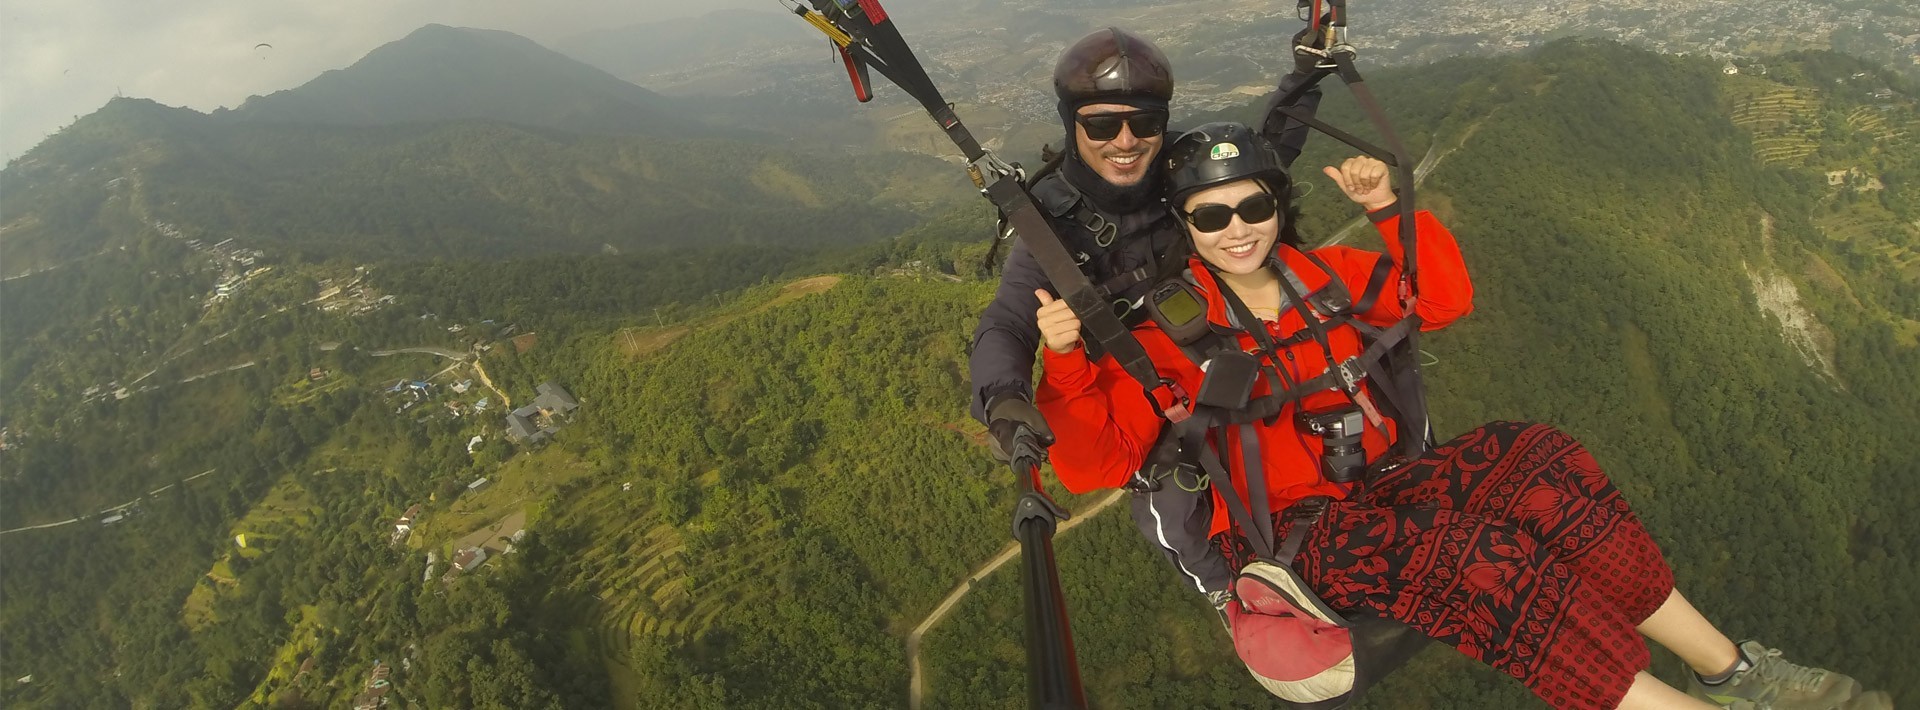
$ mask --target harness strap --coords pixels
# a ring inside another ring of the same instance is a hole
[[[1003,176],[987,187],[988,196],[1006,215],[1009,224],[1026,246],[1038,265],[1080,319],[1090,338],[1148,392],[1156,410],[1170,421],[1182,421],[1191,414],[1185,398],[1171,392],[1158,373],[1143,347],[1081,270],[1029,194],[1014,176]],[[1175,395],[1165,407],[1150,396],[1161,390]]]
[[[1292,513],[1286,534],[1279,548],[1276,560],[1284,564],[1289,564],[1296,558],[1308,535],[1308,531],[1324,514],[1330,498],[1323,496],[1313,496],[1297,502],[1288,512]]]
[[[1243,473],[1247,481],[1250,509],[1254,524],[1264,533],[1270,536],[1273,517],[1261,452],[1259,435],[1251,423],[1240,424],[1238,430],[1242,452]]]
[[[1325,496],[1311,496],[1289,507],[1290,522],[1284,539],[1275,541],[1263,467],[1259,465],[1258,437],[1251,424],[1241,425],[1240,430],[1251,508],[1232,485],[1230,475],[1217,453],[1206,441],[1207,421],[1215,419],[1220,412],[1203,409],[1203,413],[1177,426],[1176,430],[1184,447],[1197,453],[1198,462],[1213,487],[1222,497],[1234,527],[1239,529],[1259,559],[1287,566],[1297,556],[1307,537],[1307,532],[1322,516],[1331,499]]]
[[[1353,305],[1353,312],[1357,314],[1370,311],[1380,295],[1384,291],[1389,275],[1394,264],[1390,258],[1383,253],[1374,266],[1362,295]]]
[[[1207,427],[1198,416],[1178,425],[1183,448],[1196,452],[1198,462],[1207,475],[1213,488],[1222,496],[1234,526],[1240,528],[1254,550],[1256,555],[1264,559],[1271,558],[1274,550],[1270,527],[1256,525],[1245,500],[1241,498],[1233,487],[1230,475],[1216,453],[1206,441]]]
[[[1335,363],[1325,372],[1278,393],[1265,396],[1248,403],[1243,409],[1225,414],[1225,422],[1235,424],[1274,417],[1289,403],[1314,392],[1328,390],[1355,391],[1393,347],[1406,338],[1413,330],[1417,319],[1404,319],[1391,327],[1380,331],[1373,344],[1359,355]],[[1383,381],[1376,378],[1376,384],[1385,386]]]
[[[1282,390],[1282,380],[1291,384],[1291,378],[1285,374],[1273,359],[1279,355],[1280,348],[1258,319],[1231,288],[1217,279],[1218,291],[1234,318],[1255,342],[1258,349],[1268,357],[1259,358],[1261,371],[1267,380],[1269,392]],[[1290,281],[1290,273],[1282,267],[1277,275],[1278,280],[1285,285]],[[1286,389],[1292,389],[1299,385],[1293,385]],[[1289,286],[1288,293],[1293,293]]]
[[[1097,286],[1109,299],[1122,295],[1128,290],[1139,284],[1153,279],[1155,275],[1154,268],[1150,266],[1143,266],[1130,271],[1126,272],[1105,280]]]
[[[1280,278],[1280,285],[1288,300],[1292,303],[1294,312],[1302,321],[1305,328],[1311,332],[1314,339],[1320,347],[1330,372],[1337,370],[1340,366],[1335,360],[1325,324],[1309,310],[1304,297],[1296,290],[1288,279]],[[1346,391],[1350,395],[1357,390],[1357,382],[1349,379],[1344,382]],[[1337,276],[1332,280],[1337,283]]]

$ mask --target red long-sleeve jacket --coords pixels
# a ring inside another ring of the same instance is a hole
[[[1055,473],[1066,488],[1076,493],[1121,486],[1142,466],[1164,423],[1137,382],[1110,358],[1092,364],[1081,347],[1061,355],[1043,348],[1045,373],[1037,394],[1037,405],[1057,437],[1049,452]],[[1326,480],[1320,470],[1321,441],[1298,430],[1294,414],[1303,405],[1308,411],[1349,403],[1347,396],[1336,390],[1325,390],[1289,404],[1271,426],[1255,422],[1272,510],[1277,511],[1313,494],[1344,498],[1344,489]],[[1472,287],[1456,241],[1449,231],[1427,211],[1415,213],[1419,257],[1418,298],[1413,307],[1422,320],[1422,330],[1440,329],[1471,311]],[[1186,392],[1198,392],[1203,372],[1160,330],[1150,322],[1134,331],[1162,377],[1171,379]],[[1406,313],[1391,284],[1399,283],[1402,258],[1397,232],[1399,216],[1375,214],[1392,263],[1387,289],[1367,311],[1353,315],[1375,326],[1390,326]],[[1357,300],[1381,254],[1341,245],[1314,250]],[[1271,361],[1298,383],[1318,376],[1327,369],[1327,356],[1311,338],[1284,348]],[[1189,263],[1196,285],[1207,301],[1207,320],[1216,325],[1234,327],[1212,275],[1196,257]],[[1312,294],[1328,283],[1328,274],[1293,247],[1280,245],[1277,258]],[[1362,440],[1370,462],[1385,452],[1395,440],[1395,424],[1390,420],[1366,425]],[[1342,325],[1328,333],[1335,362],[1360,354],[1364,348],[1357,329]],[[1284,307],[1279,321],[1262,323],[1279,342],[1306,326],[1296,311]],[[1244,463],[1237,454],[1222,456],[1243,501],[1247,499]],[[1216,492],[1212,534],[1228,530],[1228,518]],[[1240,452],[1238,427],[1226,429],[1228,452]],[[1241,348],[1254,351],[1252,336],[1236,329]],[[1256,399],[1271,392],[1264,377],[1253,392]]]

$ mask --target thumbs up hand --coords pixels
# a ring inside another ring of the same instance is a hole
[[[1347,159],[1338,169],[1329,166],[1323,168],[1323,173],[1335,181],[1349,199],[1371,211],[1393,204],[1398,198],[1393,190],[1390,171],[1383,161],[1362,155]]]
[[[1058,354],[1065,354],[1072,351],[1080,342],[1081,321],[1064,300],[1056,299],[1044,289],[1036,289],[1035,294],[1041,304],[1036,313],[1038,327],[1046,348]]]

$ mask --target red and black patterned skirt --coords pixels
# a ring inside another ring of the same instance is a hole
[[[1649,666],[1649,652],[1636,627],[1665,602],[1673,588],[1672,573],[1648,533],[1589,453],[1571,436],[1547,425],[1496,421],[1440,445],[1415,462],[1383,474],[1351,500],[1334,503],[1310,532],[1293,566],[1332,608],[1397,620],[1515,678],[1550,705],[1563,710],[1616,707],[1637,673]],[[1236,569],[1250,559],[1242,540],[1227,552]]]

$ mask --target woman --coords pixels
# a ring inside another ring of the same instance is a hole
[[[1507,422],[1487,424],[1355,485],[1328,479],[1320,428],[1305,432],[1302,413],[1345,412],[1364,429],[1359,440],[1367,462],[1379,463],[1398,438],[1382,388],[1368,380],[1356,388],[1322,389],[1285,403],[1278,413],[1215,432],[1207,454],[1223,460],[1239,500],[1248,501],[1250,470],[1274,514],[1272,540],[1281,540],[1302,516],[1303,554],[1280,562],[1316,599],[1299,600],[1295,607],[1393,619],[1514,677],[1555,708],[1890,708],[1883,693],[1866,694],[1847,676],[1790,664],[1757,642],[1734,645],[1679,595],[1660,552],[1620,494],[1578,442],[1549,426]],[[1291,183],[1264,140],[1244,125],[1217,123],[1195,129],[1166,150],[1171,205],[1188,226],[1193,254],[1181,284],[1204,303],[1207,330],[1233,340],[1206,372],[1226,373],[1222,358],[1248,351],[1260,362],[1251,400],[1312,380],[1365,348],[1359,326],[1339,319],[1344,304],[1353,304],[1351,318],[1376,329],[1391,326],[1406,314],[1400,297],[1325,299],[1330,287],[1362,295],[1380,258],[1390,259],[1385,284],[1399,283],[1396,200],[1384,163],[1358,157],[1325,171],[1387,236],[1387,255],[1337,245],[1305,252],[1286,219]],[[1169,386],[1149,393],[1109,358],[1093,364],[1080,346],[1080,325],[1066,305],[1039,291],[1045,371],[1037,402],[1058,440],[1050,451],[1056,476],[1073,493],[1122,486],[1143,463],[1175,399],[1203,391],[1205,375],[1190,342],[1176,343],[1167,325],[1148,323],[1135,332]],[[1418,212],[1418,299],[1410,299],[1423,330],[1442,328],[1471,310],[1472,289],[1454,237],[1430,213]],[[1275,621],[1243,597],[1227,604],[1236,646],[1262,681],[1256,629]],[[1641,633],[1676,652],[1695,672],[1689,695],[1648,674],[1649,653]],[[1216,485],[1213,532],[1235,569],[1250,569],[1244,529],[1235,526]],[[1322,513],[1300,502],[1329,499]]]

